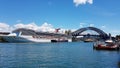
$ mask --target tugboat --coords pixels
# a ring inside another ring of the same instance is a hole
[[[104,43],[98,43],[94,44],[93,48],[97,50],[119,50],[119,46],[118,45],[114,43],[112,43],[108,42],[110,43],[106,42]]]
[[[94,44],[93,48],[97,50],[119,50],[120,49],[118,44],[117,44],[114,42],[113,41],[110,36],[110,39],[106,40],[105,42],[101,42],[99,41]]]

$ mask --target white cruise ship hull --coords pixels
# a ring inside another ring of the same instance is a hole
[[[72,42],[72,40],[70,39],[65,40],[61,40],[53,38],[39,38],[41,37],[37,38],[36,38],[32,36],[2,36],[3,40],[7,41],[5,42],[14,43],[43,43],[48,42],[52,42],[56,41],[54,42]],[[53,41],[53,40],[54,40],[54,41]]]
[[[3,38],[6,42],[15,43],[26,43],[37,42],[35,43],[44,42],[42,43],[47,42],[51,42],[51,39],[43,38],[34,38],[31,36],[3,36]]]

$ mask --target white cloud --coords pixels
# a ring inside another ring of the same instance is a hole
[[[104,25],[102,26],[100,27],[102,28],[106,28],[106,26]]]
[[[29,24],[24,24],[20,23],[15,25],[14,26],[15,29],[22,28],[24,28],[36,30],[38,29],[38,27],[34,22]]]
[[[4,23],[0,23],[0,28],[8,28],[10,26],[8,24]]]
[[[80,28],[86,27],[87,23],[80,23]]]
[[[14,29],[23,28],[31,29],[37,31],[46,32],[50,32],[51,33],[55,32],[56,28],[54,28],[52,24],[48,24],[47,22],[44,23],[40,26],[36,25],[33,21],[33,23],[26,24],[20,23],[13,26]],[[65,33],[66,30],[70,30],[68,29],[66,29],[60,28],[59,33]],[[72,32],[76,30],[74,29],[75,30],[71,29]]]
[[[34,23],[36,22],[34,22],[27,24],[19,23],[12,26],[11,26],[6,23],[0,22],[0,32],[11,32],[11,31],[19,28],[23,28],[32,29],[37,31],[48,32],[55,32],[55,29],[53,25],[51,24],[49,24],[46,22],[39,26]],[[120,30],[114,29],[110,29],[106,26],[104,25],[99,28],[107,33],[111,33],[113,37],[114,36],[119,35],[120,34]],[[88,24],[90,26],[94,26],[94,24],[80,23],[80,27],[83,28],[84,27],[88,27]],[[62,33],[63,33],[67,30],[68,30],[70,29],[65,29],[61,28],[59,32]],[[72,32],[78,29],[71,29]]]
[[[84,23],[80,23],[80,28],[87,27],[94,27],[95,25],[94,24]]]
[[[0,22],[0,30],[1,32],[5,32],[8,31],[6,32],[10,31],[11,27],[7,24],[2,22]]]
[[[31,29],[36,31],[49,32],[55,32],[55,28],[50,24],[49,24],[46,22],[44,23],[40,26],[37,25],[33,22],[28,24],[19,23],[12,26],[9,25],[5,23],[0,23],[0,32],[10,32],[16,29],[20,28],[24,28]]]
[[[46,21],[42,26],[38,27],[39,31],[46,32],[54,32],[55,31],[55,27],[54,29],[52,25],[47,23]]]
[[[22,28],[32,29],[38,31],[47,32],[51,32],[55,31],[55,30],[52,25],[47,23],[47,22],[44,23],[40,26],[36,25],[33,21],[33,23],[25,24],[20,23],[15,25],[14,26],[15,29]]]
[[[94,24],[91,24],[88,26],[93,27],[94,27]]]
[[[93,0],[73,0],[73,1],[75,4],[75,6],[80,6],[78,5],[89,3],[89,4],[93,4]]]

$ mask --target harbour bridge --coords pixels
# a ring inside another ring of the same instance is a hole
[[[77,39],[78,37],[83,36],[82,39],[86,39],[91,38],[95,40],[98,39],[104,39],[104,40],[108,38],[110,36],[106,35],[108,34],[103,31],[97,28],[93,27],[86,27],[84,28],[79,29],[72,33],[73,39]],[[84,32],[89,30],[94,31],[93,34],[89,34],[92,32],[85,34]],[[97,34],[95,34],[96,31]],[[80,38],[79,37],[79,39],[80,39]]]

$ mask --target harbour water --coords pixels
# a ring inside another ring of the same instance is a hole
[[[75,42],[67,43],[67,42],[65,43],[35,43],[37,44],[31,43],[0,43],[0,68],[120,68],[118,64],[120,61],[120,51],[99,51],[93,50],[93,43]]]

